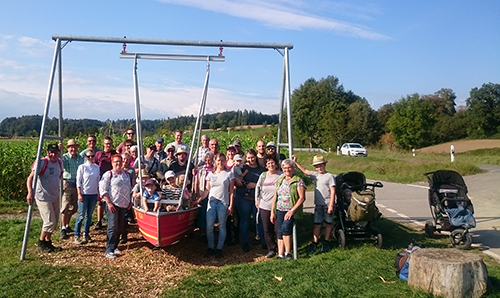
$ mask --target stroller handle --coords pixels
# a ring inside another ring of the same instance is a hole
[[[376,188],[374,187],[381,188],[383,187],[383,184],[379,181],[377,181],[373,183],[369,183],[352,185],[346,182],[343,182],[341,186],[341,188],[345,189],[356,190],[365,189],[363,188],[369,187]]]

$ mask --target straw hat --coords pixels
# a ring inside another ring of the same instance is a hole
[[[317,155],[313,157],[313,160],[312,165],[315,166],[320,164],[327,163],[327,162],[322,155]]]
[[[149,174],[146,169],[141,169],[141,174],[142,178],[149,178]]]
[[[79,147],[81,146],[77,143],[76,142],[74,139],[69,139],[71,140],[68,140],[66,147],[67,148],[73,146]]]

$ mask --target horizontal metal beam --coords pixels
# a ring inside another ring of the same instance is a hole
[[[139,44],[162,45],[187,46],[218,47],[252,48],[285,49],[283,48],[293,49],[293,44],[275,43],[242,42],[212,41],[202,41],[180,40],[153,39],[131,38],[122,37],[124,38],[104,37],[81,36],[65,35],[53,35],[52,40],[71,41],[93,42],[116,43]]]
[[[121,59],[135,59],[137,56],[137,59],[163,60],[191,61],[206,61],[221,62],[225,62],[225,56],[221,56],[199,55],[188,55],[166,54],[157,54],[137,53],[133,53],[123,52],[119,54]]]

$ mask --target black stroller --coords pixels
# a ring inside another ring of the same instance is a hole
[[[434,172],[424,173],[428,180],[429,187],[428,200],[433,220],[428,220],[425,225],[425,233],[427,237],[431,237],[435,232],[450,231],[450,241],[454,247],[465,249],[469,249],[472,243],[472,237],[468,229],[475,227],[476,223],[473,214],[473,205],[467,195],[468,190],[463,178],[459,173],[451,170],[439,170]]]
[[[378,248],[382,248],[382,234],[372,223],[379,218],[381,214],[375,204],[375,187],[383,187],[382,182],[376,182],[372,184],[367,184],[364,174],[360,172],[349,172],[340,174],[336,178],[336,198],[335,209],[336,221],[332,234],[338,241],[339,247],[344,248],[346,244],[346,239],[368,241],[373,241]]]

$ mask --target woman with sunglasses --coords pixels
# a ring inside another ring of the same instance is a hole
[[[94,163],[94,151],[90,149],[85,152],[85,162],[77,168],[76,178],[76,182],[78,198],[78,215],[76,220],[74,236],[75,236],[75,244],[84,244],[92,241],[91,240],[89,233],[93,213],[97,200],[100,177],[100,171],[99,166]],[[83,235],[83,239],[80,238],[80,234],[82,223],[84,216],[85,218]]]

